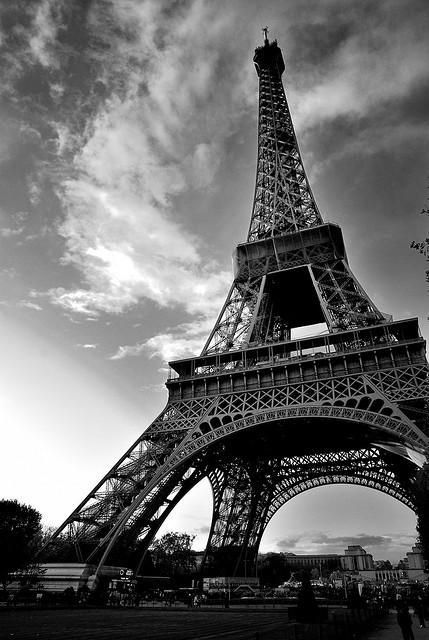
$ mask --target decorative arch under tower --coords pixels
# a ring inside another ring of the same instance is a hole
[[[210,480],[214,499],[213,514],[205,559],[205,571],[220,575],[251,575],[255,570],[258,548],[267,524],[281,506],[303,491],[326,484],[349,483],[378,489],[414,509],[414,482],[419,466],[428,459],[429,427],[426,405],[428,397],[428,365],[416,318],[396,321],[380,312],[353,275],[348,263],[340,226],[322,221],[303,166],[282,81],[285,64],[276,41],[270,43],[266,31],[263,45],[255,50],[254,62],[259,80],[259,119],[256,185],[248,237],[234,252],[234,279],[224,305],[200,356],[170,362],[173,375],[166,383],[169,395],[166,407],[54,534],[67,533],[76,551],[76,560],[106,564],[115,545],[140,540],[146,550],[163,522],[188,491],[204,477]],[[293,336],[297,329],[323,323],[326,332],[301,339]]]

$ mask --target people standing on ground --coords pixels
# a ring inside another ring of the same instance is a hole
[[[401,603],[398,609],[397,617],[397,621],[400,628],[402,632],[403,640],[414,640],[414,635],[412,629],[412,620],[409,611],[407,603]]]
[[[417,616],[419,620],[420,628],[424,628],[426,626],[425,623],[425,608],[422,596],[420,595],[419,595],[416,600],[414,604],[414,611]]]

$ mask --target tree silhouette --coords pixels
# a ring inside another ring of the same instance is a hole
[[[424,559],[429,563],[429,463],[425,463],[418,473],[416,478],[415,487],[415,500],[417,520],[417,526],[416,526]]]
[[[188,573],[195,569],[195,562],[191,547],[193,541],[195,537],[185,533],[170,532],[163,535],[159,540],[155,540],[150,549],[154,565],[157,571],[164,575],[174,576],[181,573]]]
[[[41,514],[35,509],[30,506],[20,503],[16,500],[4,500],[0,501],[0,580],[5,588],[11,573],[16,571],[28,569],[29,565],[34,561],[34,557],[37,550],[42,532],[41,523]]]
[[[289,578],[290,574],[290,570],[287,566],[285,556],[284,554],[271,552],[260,556],[258,566],[258,574],[263,584],[271,586],[277,586]]]

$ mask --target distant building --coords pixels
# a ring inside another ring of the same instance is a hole
[[[292,553],[282,553],[284,564],[293,572],[305,569],[310,570],[317,569],[321,577],[339,570],[346,574],[352,574],[352,578],[374,581],[380,583],[386,582],[413,581],[423,582],[428,580],[428,575],[424,571],[425,564],[420,547],[416,545],[407,553],[405,558],[399,562],[397,567],[393,567],[389,561],[374,561],[372,555],[359,545],[349,545],[343,555],[337,554],[326,554],[322,555],[308,554],[297,555]]]
[[[422,553],[419,546],[415,545],[409,553],[408,551],[405,559],[400,561],[395,569],[387,566],[391,564],[387,562],[374,562],[372,568],[359,569],[359,576],[365,580],[371,580],[379,583],[388,582],[414,581],[421,582],[427,582],[428,576],[424,571],[424,562]],[[363,554],[356,552],[356,556],[362,558],[367,555],[362,548]]]
[[[398,568],[393,568],[391,569],[375,569],[370,572],[362,572],[361,575],[364,579],[372,580],[378,583],[391,582],[398,582],[409,579],[407,570]]]
[[[341,566],[341,557],[337,554],[319,554],[299,555],[291,553],[282,554],[284,557],[285,564],[292,572],[306,569],[308,570],[317,569],[320,575],[324,575],[340,568]]]
[[[406,557],[407,555],[406,562],[408,566],[408,570],[423,570],[425,566],[423,555],[421,548],[417,545],[412,547],[412,552],[407,552]]]
[[[344,556],[341,557],[341,566],[344,571],[357,571],[370,570],[374,569],[373,555],[369,554],[359,545],[349,545],[347,549],[344,552]]]

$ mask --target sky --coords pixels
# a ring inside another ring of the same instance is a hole
[[[427,237],[427,219],[419,213],[427,204],[429,177],[429,6],[425,0],[277,0],[261,2],[254,0],[4,0],[0,5],[0,312],[1,333],[0,402],[1,421],[0,498],[16,498],[39,509],[46,527],[59,525],[166,405],[167,361],[200,353],[232,282],[231,255],[235,246],[246,239],[252,204],[256,165],[258,84],[252,61],[255,47],[262,44],[262,27],[268,25],[270,39],[277,38],[285,59],[284,84],[306,170],[323,219],[341,225],[351,268],[379,309],[398,319],[418,316],[423,336],[429,337],[427,289],[424,258],[410,248],[410,242]],[[360,544],[377,559],[400,560],[415,541],[415,516],[409,509],[385,495],[356,486],[320,487],[296,497],[276,514],[263,537],[261,550],[300,553],[342,553],[348,544]],[[183,530],[196,535],[195,548],[203,548],[211,519],[211,495],[204,480],[173,513],[162,530]]]

